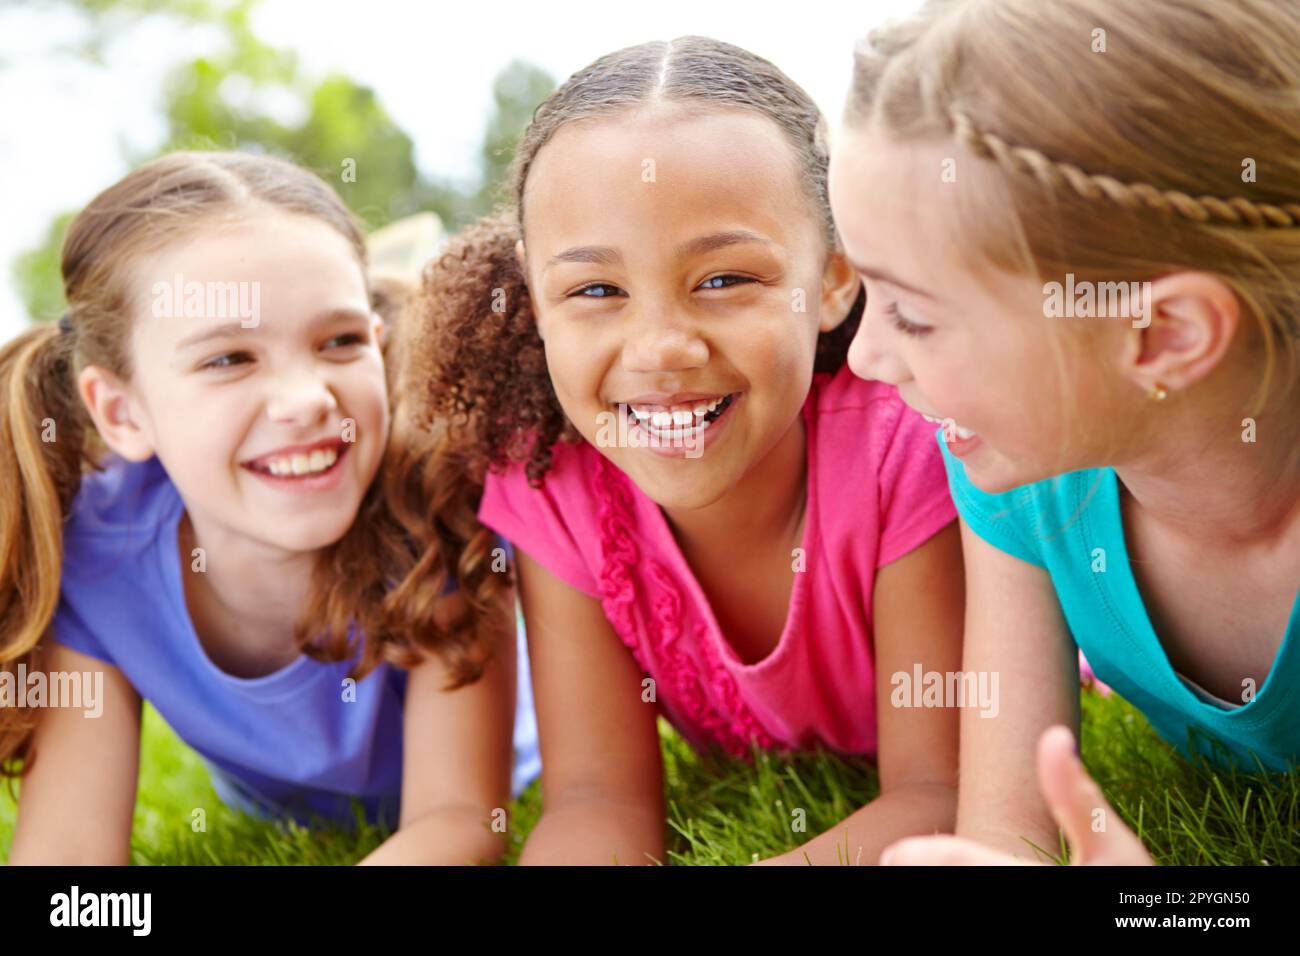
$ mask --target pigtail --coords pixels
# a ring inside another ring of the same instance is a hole
[[[64,519],[79,488],[86,456],[87,419],[73,385],[73,333],[46,326],[26,331],[0,348],[0,486],[5,492],[0,497],[0,671],[16,674],[20,665],[29,670],[39,669],[40,645],[57,610],[61,583]],[[0,707],[0,776],[20,777],[38,712],[23,708]]]

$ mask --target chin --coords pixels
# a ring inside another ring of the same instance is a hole
[[[967,479],[978,489],[988,494],[1001,494],[1023,486],[1051,477],[1056,474],[1036,465],[1028,466],[1016,462],[996,453],[986,454],[992,450],[985,446],[986,455],[980,456],[978,463],[970,460],[964,461]]]
[[[340,524],[304,521],[300,525],[296,522],[289,522],[276,529],[275,536],[267,542],[288,552],[301,553],[317,551],[330,547],[342,539],[350,531],[351,523]]]
[[[731,484],[721,474],[703,475],[696,469],[702,468],[700,459],[673,459],[663,458],[647,463],[641,462],[631,465],[626,460],[613,462],[653,501],[664,509],[692,510],[705,507],[717,501]],[[652,453],[639,452],[640,456]]]

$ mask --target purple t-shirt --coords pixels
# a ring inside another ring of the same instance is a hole
[[[320,663],[304,655],[271,674],[247,680],[224,672],[205,654],[189,615],[184,595],[177,531],[185,506],[157,458],[134,464],[110,455],[104,472],[86,475],[65,527],[61,599],[51,628],[56,642],[116,666],[180,737],[204,758],[219,796],[227,804],[258,816],[290,816],[305,823],[313,813],[343,823],[353,822],[352,800],[359,800],[369,820],[397,824],[400,799],[406,672],[383,662],[350,689],[343,684],[352,662]],[[516,795],[540,770],[524,639],[521,631],[512,787]]]

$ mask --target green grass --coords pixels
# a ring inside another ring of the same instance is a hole
[[[1085,763],[1125,821],[1138,832],[1159,863],[1190,865],[1296,865],[1300,859],[1300,770],[1270,777],[1213,771],[1185,762],[1157,737],[1143,717],[1122,699],[1083,693],[1082,751]],[[742,864],[789,849],[838,822],[878,793],[876,774],[869,765],[824,754],[758,755],[752,763],[697,755],[661,721],[668,800],[668,862],[677,865]],[[282,828],[237,814],[220,803],[197,756],[176,738],[157,713],[147,707],[143,732],[140,789],[136,808],[132,855],[134,864],[272,864],[321,865],[354,863],[378,845],[387,834],[363,823],[357,830]],[[540,792],[536,782],[511,807],[509,862],[513,863],[540,811]],[[0,860],[8,857],[16,808],[7,793],[0,792]],[[793,810],[806,810],[806,832],[792,833]],[[204,830],[194,829],[195,809],[206,815]]]

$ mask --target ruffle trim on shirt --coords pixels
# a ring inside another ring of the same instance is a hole
[[[599,454],[593,476],[603,560],[598,582],[603,608],[620,637],[644,672],[651,673],[636,635],[644,632],[651,643],[654,657],[665,670],[674,704],[729,754],[736,757],[748,756],[751,742],[766,750],[778,746],[743,702],[733,675],[727,670],[704,624],[697,624],[692,632],[705,673],[701,674],[691,656],[681,647],[683,598],[677,579],[659,562],[641,557],[634,533],[633,500],[628,478]],[[650,590],[648,603],[654,620],[639,629],[635,587],[638,579]]]

